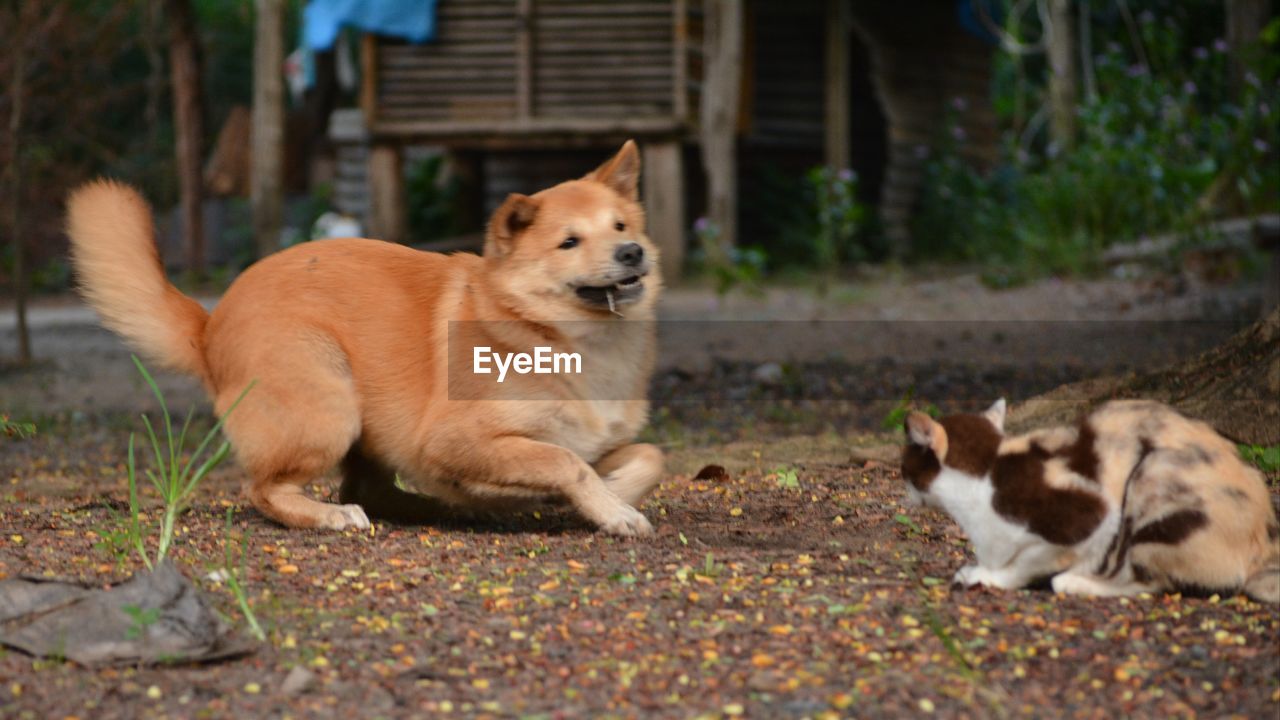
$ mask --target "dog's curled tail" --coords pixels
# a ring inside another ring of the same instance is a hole
[[[71,243],[71,255],[81,293],[98,314],[104,325],[123,337],[129,345],[153,363],[203,378],[206,374],[203,333],[209,315],[199,303],[179,291],[167,279],[157,250],[150,207],[138,192],[123,183],[102,179],[87,183],[73,192],[68,201],[67,230]]]

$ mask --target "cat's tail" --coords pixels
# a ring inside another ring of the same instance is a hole
[[[182,293],[167,280],[157,251],[150,208],[142,197],[128,185],[99,179],[77,189],[68,200],[67,231],[71,241],[71,254],[82,294],[108,328],[122,336],[135,350],[159,365],[203,378],[206,374],[202,335],[209,315],[200,304]]]
[[[1263,551],[1258,557],[1257,564],[1245,582],[1244,591],[1256,601],[1280,604],[1280,523],[1273,517],[1268,522],[1266,532],[1267,536]]]

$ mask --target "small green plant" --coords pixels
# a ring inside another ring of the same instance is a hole
[[[764,275],[766,260],[765,252],[758,248],[725,248],[720,238],[721,230],[715,223],[703,216],[694,223],[694,231],[698,241],[704,270],[715,280],[717,296],[723,297],[735,288],[740,287],[753,294],[761,291],[760,283]]]
[[[774,477],[777,487],[788,490],[799,490],[800,488],[797,471],[793,468],[789,468],[784,466],[780,466],[772,471],[771,475]]]
[[[922,529],[918,526],[912,518],[904,514],[895,514],[893,519],[898,523],[906,527],[910,534],[918,535],[922,535],[923,533]]]
[[[704,564],[701,570],[698,571],[697,574],[708,578],[715,578],[720,576],[723,572],[725,568],[723,564],[715,561],[712,553],[707,553],[704,559]]]
[[[902,398],[897,403],[886,415],[882,421],[882,429],[889,431],[900,430],[908,414],[917,409],[913,401],[915,392],[914,388],[909,388]],[[941,410],[935,405],[931,403],[920,410],[934,418],[941,417]]]
[[[232,524],[234,509],[229,507],[226,513],[223,574],[227,585],[235,598],[254,636],[260,641],[266,642],[266,635],[258,621],[249,603],[247,595],[239,579],[243,576],[245,559],[247,555],[248,533],[241,533],[239,540],[239,563],[233,562]]]
[[[1267,447],[1256,445],[1241,444],[1238,447],[1241,458],[1268,474],[1280,473],[1280,445]]]
[[[839,268],[842,258],[856,254],[860,250],[853,240],[862,224],[866,213],[865,208],[857,199],[857,176],[853,171],[846,169],[838,172],[827,166],[817,166],[807,173],[806,178],[816,198],[817,220],[814,242],[814,260],[819,272],[819,291],[825,294],[831,278]],[[864,259],[860,257],[849,257],[854,260]]]
[[[30,422],[16,421],[11,419],[9,415],[5,414],[0,414],[0,436],[12,439],[28,439],[32,437],[36,434],[36,425]]]
[[[126,632],[126,639],[137,639],[142,637],[150,627],[158,621],[162,613],[162,608],[149,608],[145,609],[134,605],[127,605],[122,607],[123,611],[130,616],[133,622]]]
[[[226,440],[206,457],[206,452],[226,420],[253,386],[252,381],[204,437],[187,460],[183,462],[184,448],[194,411],[193,407],[188,413],[179,434],[175,437],[172,419],[166,402],[155,381],[135,355],[132,360],[161,406],[165,438],[162,444],[149,418],[142,416],[155,461],[155,468],[145,470],[146,477],[161,496],[163,507],[158,529],[158,543],[154,558],[149,556],[146,550],[138,493],[137,466],[135,459],[135,436],[131,433],[128,449],[127,467],[129,496],[129,515],[125,533],[128,542],[150,569],[165,559],[172,544],[177,519],[187,508],[193,493],[201,481],[229,455],[230,445]]]

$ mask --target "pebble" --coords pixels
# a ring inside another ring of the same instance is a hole
[[[314,673],[301,666],[295,666],[287,675],[281,685],[280,692],[286,696],[292,696],[300,694],[306,691],[314,681],[315,677]]]

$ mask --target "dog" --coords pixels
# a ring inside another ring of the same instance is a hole
[[[655,356],[655,304],[662,288],[657,250],[645,233],[645,216],[637,192],[641,164],[633,141],[588,175],[530,195],[511,194],[487,224],[482,254],[435,254],[366,238],[306,242],[262,259],[240,274],[210,314],[167,281],[155,244],[150,208],[136,191],[120,183],[99,179],[74,190],[68,201],[68,234],[81,292],[104,324],[151,362],[201,379],[247,480],[246,497],[265,516],[292,528],[365,529],[371,517],[403,522],[428,522],[459,510],[525,507],[550,500],[566,502],[597,528],[619,536],[650,535],[653,527],[636,508],[663,478],[663,453],[653,445],[632,443],[648,417],[647,387]],[[515,351],[549,349],[559,358],[577,357],[580,373],[537,371]],[[303,488],[336,466],[341,468],[340,505],[308,498]],[[506,355],[508,373],[493,372]]]

